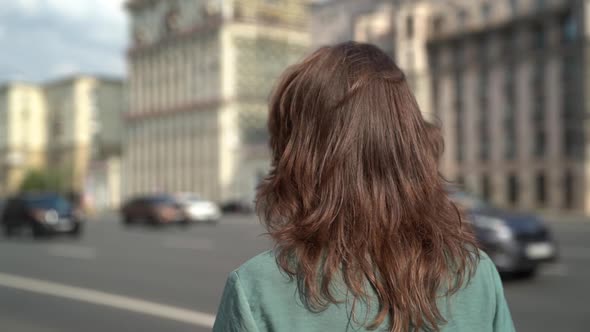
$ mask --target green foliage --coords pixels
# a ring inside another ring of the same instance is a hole
[[[63,171],[52,169],[48,169],[44,170],[30,170],[25,176],[20,186],[20,192],[30,192],[34,191],[39,192],[66,192],[70,186],[69,182]]]

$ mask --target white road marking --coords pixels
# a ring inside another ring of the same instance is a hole
[[[176,321],[212,329],[215,318],[215,316],[210,314],[162,304],[134,298],[98,291],[90,289],[77,287],[14,275],[0,273],[0,286],[15,289],[53,296],[115,308]]]
[[[71,258],[85,260],[91,260],[97,257],[96,249],[89,247],[70,245],[52,245],[48,247],[48,253],[53,256]]]
[[[208,239],[188,238],[168,238],[163,241],[162,245],[167,248],[176,249],[199,250],[209,251],[213,249],[213,241]]]
[[[590,248],[586,247],[562,247],[561,246],[559,255],[565,258],[576,259],[586,259],[590,260]]]

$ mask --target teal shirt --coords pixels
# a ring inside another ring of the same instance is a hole
[[[318,332],[335,331],[370,331],[363,326],[364,313],[375,311],[365,308],[360,309],[361,315],[356,315],[356,322],[351,319],[350,304],[332,304],[325,310],[319,313],[307,310],[301,301],[295,281],[291,281],[277,266],[274,254],[269,251],[255,257],[230,274],[222,298],[213,330],[215,332],[259,332],[292,331]],[[448,322],[440,328],[442,332],[510,332],[515,330],[504,295],[501,281],[495,267],[487,255],[482,252],[481,259],[474,276],[469,283],[455,294],[439,303],[439,308]],[[388,331],[385,323],[378,331]],[[369,316],[369,323],[373,316]]]

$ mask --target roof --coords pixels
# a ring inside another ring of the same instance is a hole
[[[100,81],[115,82],[122,82],[126,81],[124,77],[111,75],[98,74],[78,73],[73,74],[69,75],[63,77],[47,81],[42,84],[46,86],[51,86],[65,84],[70,83],[76,80],[86,78],[92,78]]]

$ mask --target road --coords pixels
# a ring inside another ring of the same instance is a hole
[[[270,247],[270,242],[262,234],[263,230],[252,218],[238,217],[227,217],[217,226],[172,227],[160,229],[138,227],[124,228],[113,217],[89,222],[83,239],[56,238],[44,241],[34,241],[26,237],[0,240],[0,330],[14,332],[93,331],[209,331],[227,275],[233,269],[252,256]],[[530,332],[557,331],[587,331],[590,324],[590,223],[567,222],[553,226],[562,247],[562,258],[559,264],[545,268],[534,281],[505,280],[505,289],[518,331]]]

